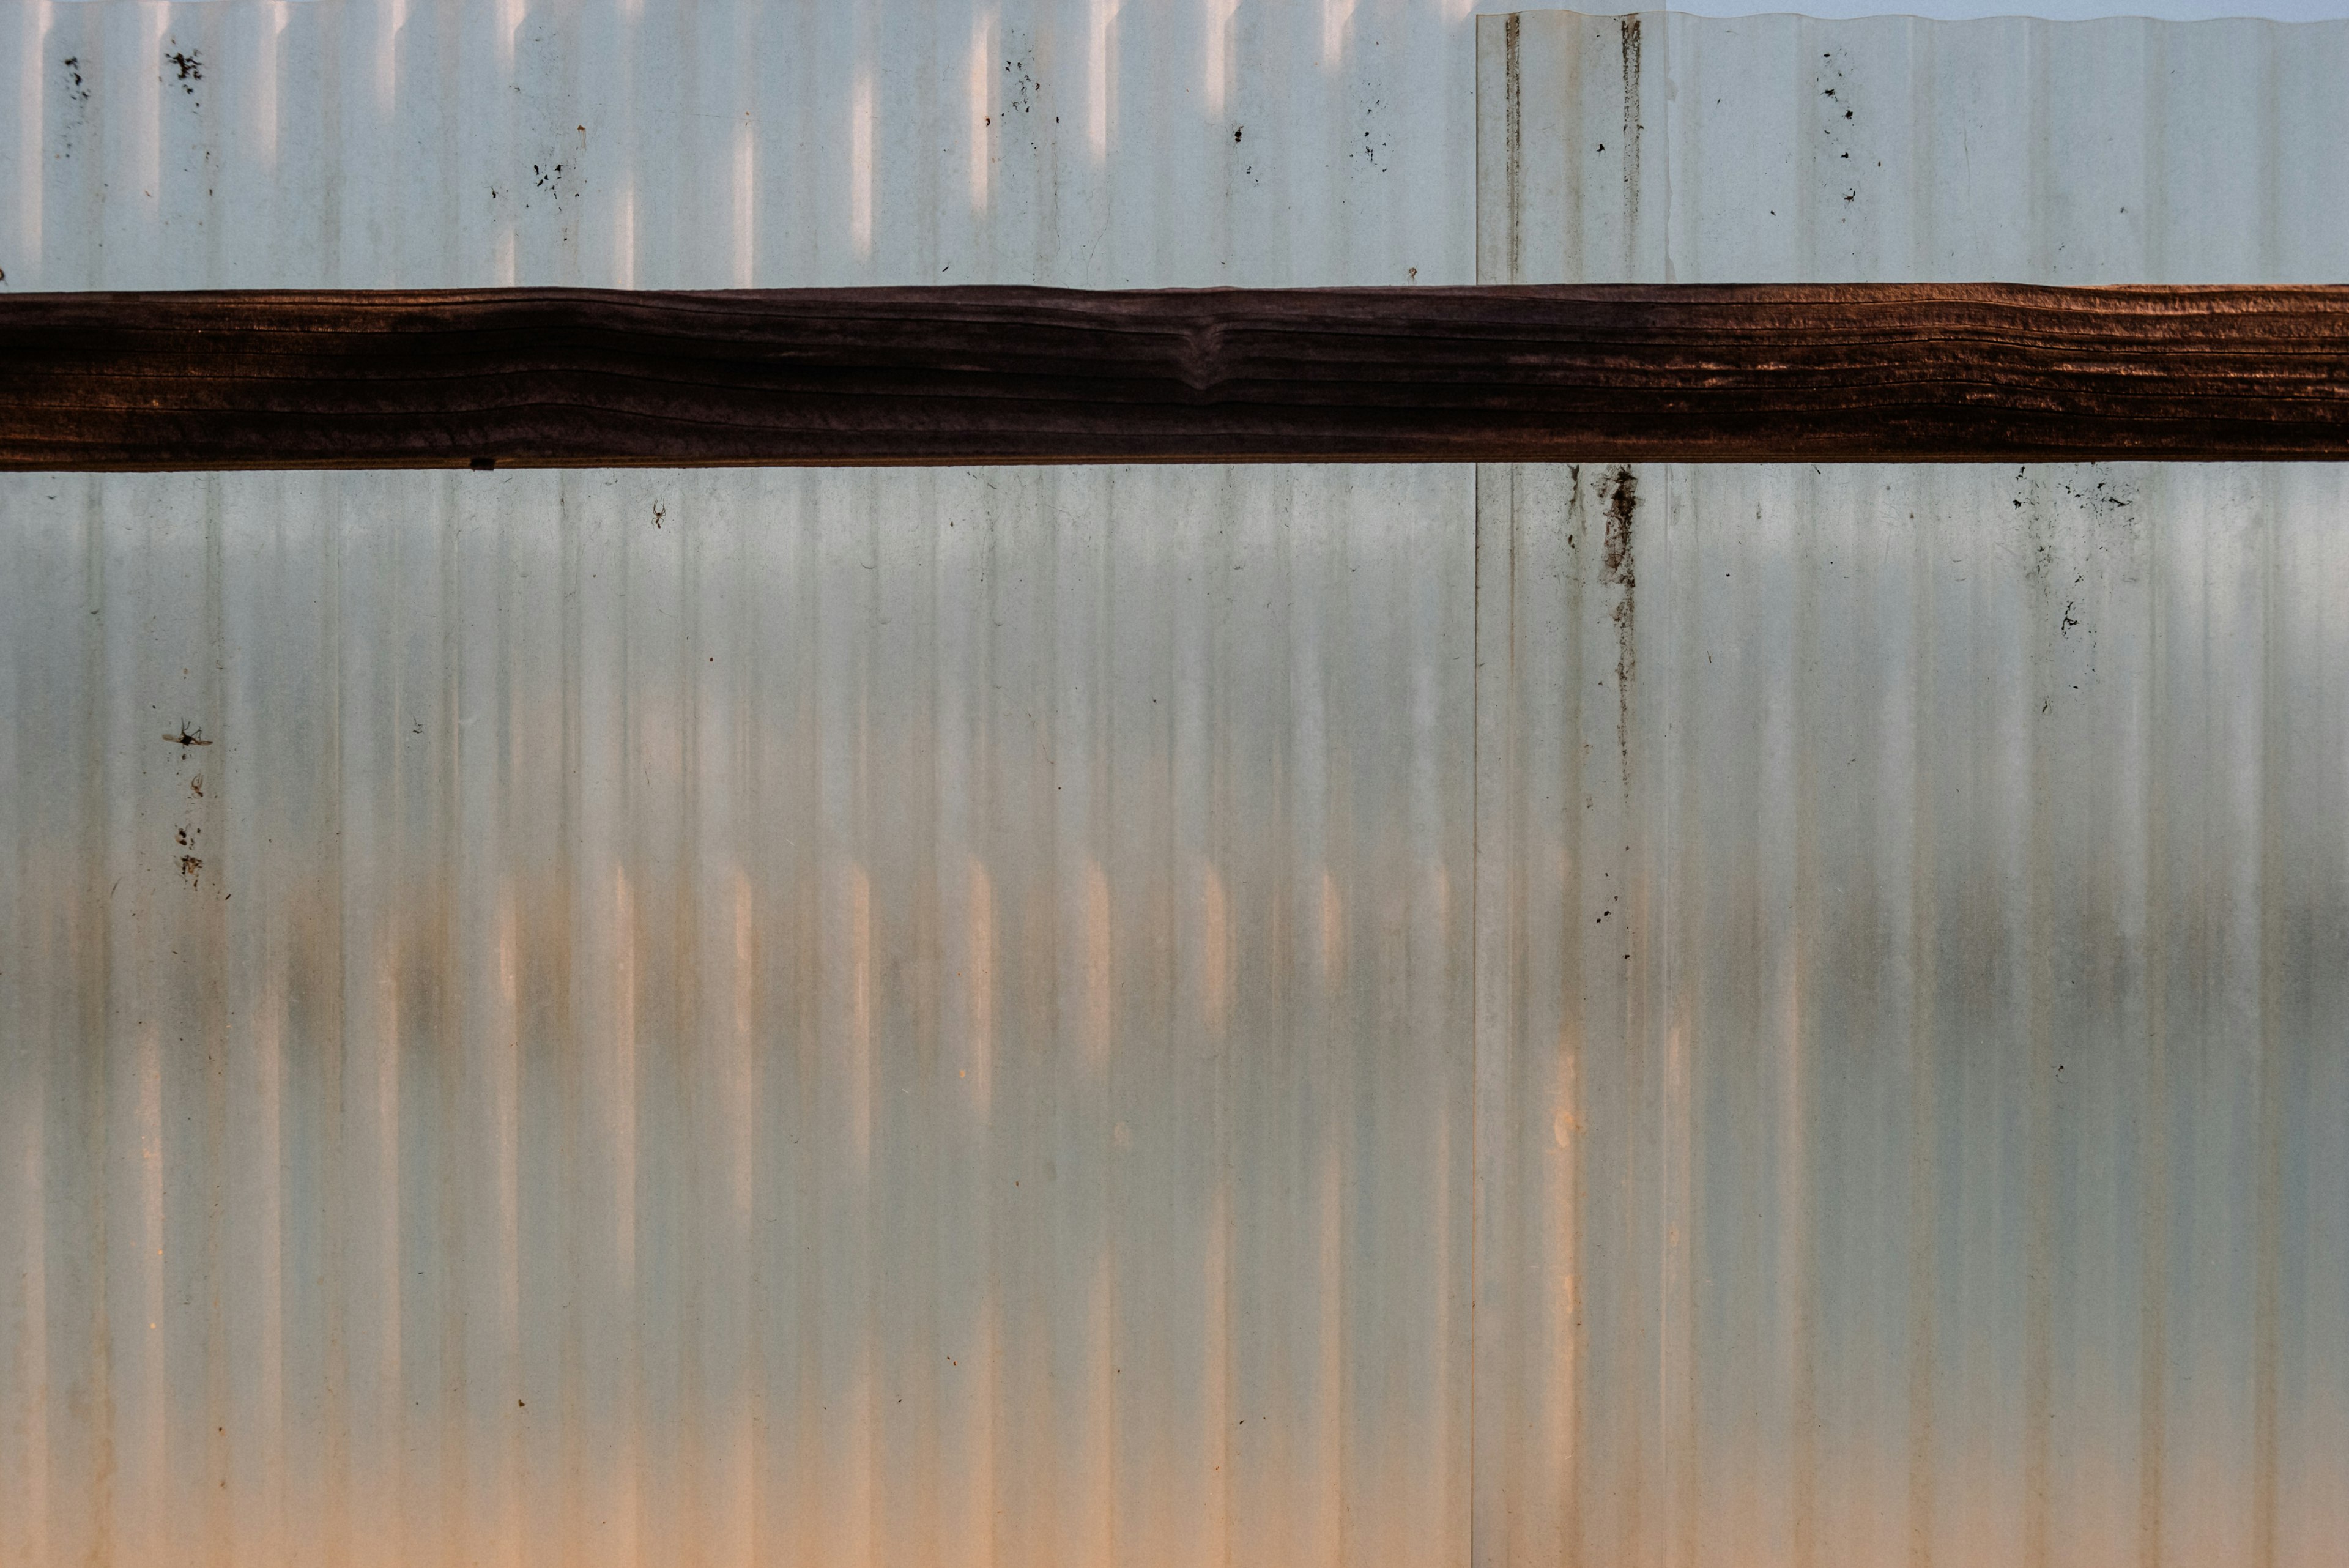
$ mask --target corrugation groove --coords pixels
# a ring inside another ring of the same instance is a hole
[[[1480,1563],[2315,1563],[2333,1560],[2349,1505],[2349,855],[2343,837],[2344,473],[2338,466],[1487,468],[1479,472],[1478,1216],[1475,1557]],[[1479,268],[1490,282],[2294,282],[2333,275],[2346,239],[2341,26],[1578,16],[1561,13],[1480,20]]]

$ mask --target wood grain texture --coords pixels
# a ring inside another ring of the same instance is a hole
[[[1394,462],[2228,460],[2349,458],[2349,287],[1621,286],[1093,292],[1005,287],[661,293],[570,290],[31,295],[0,299],[0,468],[53,470],[1294,461]]]

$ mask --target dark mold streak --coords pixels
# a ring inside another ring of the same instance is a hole
[[[1610,613],[1617,630],[1618,654],[1614,675],[1619,704],[1619,750],[1623,786],[1628,795],[1631,784],[1629,749],[1629,687],[1636,668],[1633,536],[1637,504],[1637,477],[1629,466],[1618,466],[1610,476],[1601,568],[1601,582],[1622,590]]]
[[[1640,107],[1641,20],[1637,15],[1619,17],[1623,108],[1623,186],[1627,243],[1636,248],[1640,213]]]
[[[1505,51],[1504,129],[1507,231],[1505,281],[1515,283],[1521,276],[1523,202],[1522,176],[1522,97],[1520,45],[1521,16],[1512,14],[1506,17],[1504,26]]]

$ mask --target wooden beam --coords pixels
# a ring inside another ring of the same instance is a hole
[[[2349,288],[1868,286],[1506,287],[1092,292],[1005,287],[671,293],[556,290],[30,295],[0,298],[0,468],[38,470],[1312,461],[1440,462],[2349,459]]]

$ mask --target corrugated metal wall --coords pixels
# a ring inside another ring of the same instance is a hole
[[[10,497],[9,590],[7,1517],[10,1561],[1426,1561],[1464,1537],[1471,547],[1445,472],[1399,471],[1372,493],[1332,470],[1235,488],[1214,471],[921,475],[886,491],[857,473],[56,482]]]
[[[7,289],[551,285],[701,287],[996,282],[1100,286],[1469,282],[1473,254],[1474,59],[1466,0],[1206,0],[1166,5],[1105,0],[871,0],[800,7],[728,0],[668,5],[638,0],[338,0],[180,5],[26,0],[0,23],[11,135],[0,139],[0,265]]]
[[[1478,1233],[1475,1467],[1477,1559],[1489,1563],[2337,1563],[2349,1533],[2349,479],[2339,467],[2063,467],[1486,469],[1479,473]],[[2349,29],[2335,26],[1539,16],[1480,18],[1480,274],[1487,280],[2338,281],[2349,254]]]
[[[2339,470],[1261,470],[0,478],[0,1562],[1613,1562],[2333,1561],[2349,1510],[2349,563]],[[1469,24],[1462,4],[473,5],[24,4],[0,29],[0,289],[292,285],[1456,282],[1485,278],[2337,278],[2349,234],[2338,28],[1530,17]]]
[[[1415,1563],[1463,1558],[1467,1533],[1472,474],[1455,469],[47,478],[0,480],[0,1563]],[[1466,282],[1472,265],[1473,45],[1464,4],[476,5],[21,5],[0,18],[0,287],[620,284]]]

